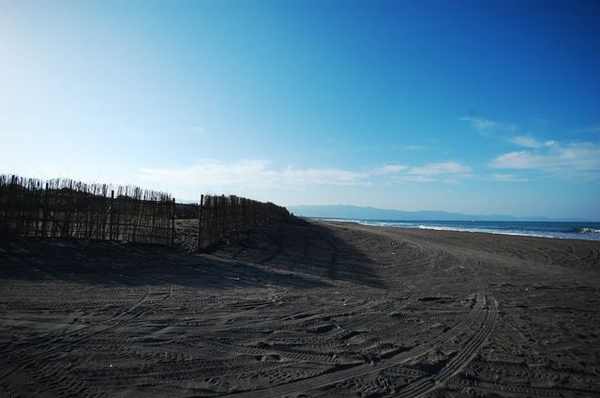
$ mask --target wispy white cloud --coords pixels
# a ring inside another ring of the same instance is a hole
[[[304,186],[311,185],[368,185],[366,178],[369,174],[360,172],[332,168],[318,169],[296,169],[289,167],[282,171],[272,171],[275,180],[282,185]]]
[[[556,146],[556,142],[551,140],[547,141],[540,141],[530,136],[516,136],[509,139],[510,142],[517,145],[522,147],[538,149],[539,148]]]
[[[268,188],[285,186],[294,187],[304,187],[314,185],[364,185],[369,184],[364,173],[332,168],[316,169],[296,169],[291,166],[281,169],[274,168],[270,162],[262,160],[242,160],[228,163],[212,160],[204,160],[193,166],[170,169],[163,168],[159,169],[147,168],[141,170],[141,178],[146,181],[181,186],[192,186],[206,187],[212,189],[228,189],[234,187]]]
[[[378,168],[373,171],[376,174],[384,174],[382,175],[396,174],[404,171],[408,169],[408,166],[403,165],[391,164],[390,165],[386,165]]]
[[[511,152],[498,156],[490,163],[490,167],[502,169],[535,170],[552,173],[557,176],[568,178],[581,177],[596,179],[600,179],[600,145],[596,143],[570,143],[566,144],[553,141],[542,143],[535,141],[535,145],[521,145],[530,149]]]
[[[391,147],[394,149],[404,151],[420,151],[426,149],[426,147],[421,145],[416,145],[412,144],[414,145],[395,146]]]
[[[199,125],[190,125],[189,127],[188,125],[188,130],[191,134],[196,135],[205,135],[205,130],[203,126]]]
[[[493,181],[504,182],[522,182],[527,181],[527,179],[516,175],[515,174],[501,173],[494,173],[489,176],[489,179]]]
[[[472,173],[471,167],[454,161],[447,161],[449,162],[434,163],[423,166],[412,168],[406,172],[409,180],[424,182],[434,182],[451,183],[449,184],[457,183],[463,179],[471,177]]]
[[[493,136],[502,131],[515,131],[517,126],[507,124],[492,120],[479,117],[468,117],[459,117],[458,120],[464,121],[469,123],[470,127],[474,129],[478,133],[484,136]]]
[[[140,171],[140,179],[145,182],[174,187],[202,187],[208,190],[221,191],[229,191],[240,188],[266,189],[281,187],[298,188],[302,189],[311,187],[326,186],[367,186],[375,184],[384,180],[388,182],[426,182],[455,183],[471,175],[471,167],[455,162],[448,162],[436,163],[415,167],[410,167],[405,165],[391,164],[364,171],[359,171],[336,168],[297,168],[290,166],[279,168],[264,160],[242,160],[230,162],[225,162],[213,160],[203,160],[189,167],[169,168],[145,168]]]
[[[491,168],[517,170],[543,173],[544,177],[562,178],[577,178],[589,180],[600,180],[600,144],[592,142],[566,143],[556,140],[540,139],[528,133],[520,133],[518,126],[479,117],[462,117],[458,119],[466,122],[481,135],[494,137],[508,142],[520,148],[497,156],[488,164]],[[525,176],[502,173],[489,175],[489,180],[498,181],[521,181],[529,179],[531,175]],[[600,132],[600,126],[591,126],[578,131],[578,133],[593,133]]]
[[[459,117],[458,119],[463,121],[467,121],[472,127],[479,131],[486,131],[486,130],[498,128],[500,125],[499,123],[491,120],[477,117]]]
[[[450,162],[435,163],[423,166],[413,168],[408,171],[408,174],[416,175],[431,176],[443,175],[452,174],[466,174],[472,172],[470,167],[454,161],[448,161]]]
[[[392,176],[394,181],[401,182],[421,182],[456,183],[464,179],[472,176],[472,171],[471,167],[455,161],[432,163],[421,166],[412,167],[391,165],[377,170],[385,169],[388,174]]]
[[[573,133],[578,134],[595,134],[600,133],[600,125],[593,125],[595,126],[590,126],[586,127],[576,130],[573,131]]]
[[[420,145],[409,145],[402,147],[403,150],[410,151],[419,151],[425,149],[425,147]]]

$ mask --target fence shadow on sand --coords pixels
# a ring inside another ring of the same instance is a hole
[[[308,289],[329,286],[325,281],[296,274],[292,275],[262,266],[238,261],[220,258],[207,254],[188,253],[164,246],[131,244],[125,245],[114,242],[93,242],[82,248],[81,242],[75,240],[25,239],[0,240],[0,284],[5,280],[26,280],[34,283],[38,282],[77,283],[83,285],[103,287],[178,286],[202,289],[223,289],[247,287],[278,286],[286,288]]]
[[[241,237],[235,245],[222,246],[214,252],[219,256],[234,259],[238,259],[248,262],[267,265],[274,268],[300,272],[328,280],[337,280],[346,281],[378,288],[386,288],[385,283],[376,272],[375,263],[358,248],[336,235],[334,231],[320,224],[308,222],[299,218],[294,217],[277,221],[268,226],[258,227]]]
[[[154,286],[175,285],[196,288],[228,288],[277,286],[291,288],[310,289],[330,286],[335,279],[383,289],[384,284],[375,271],[372,262],[356,248],[336,237],[332,230],[292,217],[255,228],[243,234],[236,240],[229,241],[213,248],[210,252],[192,253],[158,245],[125,244],[106,241],[98,241],[83,245],[81,241],[70,239],[39,239],[25,238],[0,240],[0,280],[13,279],[43,282],[57,281],[102,286]]]

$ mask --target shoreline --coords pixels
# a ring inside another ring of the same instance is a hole
[[[532,237],[555,239],[582,240],[587,241],[600,241],[600,222],[580,222],[528,221],[522,222],[500,221],[474,221],[470,223],[466,221],[434,220],[416,220],[412,221],[402,220],[369,220],[347,219],[317,218],[303,218],[309,221],[338,223],[342,224],[349,223],[360,225],[385,228],[406,229],[479,233],[484,233],[498,235]],[[526,226],[538,226],[541,225],[554,226],[559,225],[564,226],[565,231],[541,231],[533,229],[520,231],[515,228]],[[506,229],[507,226],[515,226],[511,229]]]

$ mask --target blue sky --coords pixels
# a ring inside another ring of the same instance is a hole
[[[600,4],[596,1],[290,1],[149,1],[68,1],[0,0],[0,172],[43,178],[68,177],[90,182],[128,183],[170,192],[178,199],[196,199],[201,193],[233,194],[285,205],[312,204],[352,204],[404,210],[442,210],[476,214],[503,214],[600,219],[600,23]]]

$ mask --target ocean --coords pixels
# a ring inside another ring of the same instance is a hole
[[[339,219],[321,219],[342,222],[351,222],[373,226],[400,228],[411,228],[424,229],[490,233],[497,234],[528,236],[565,239],[576,239],[600,241],[600,222],[528,222],[506,221],[417,221],[382,220]]]

